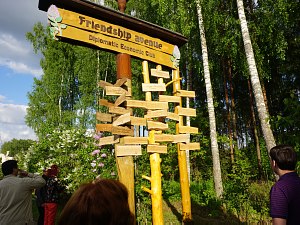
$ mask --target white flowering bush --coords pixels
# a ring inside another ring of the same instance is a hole
[[[60,169],[59,178],[66,187],[66,192],[71,193],[78,188],[80,184],[94,179],[98,177],[105,178],[115,178],[116,176],[115,156],[114,155],[113,146],[102,147],[97,144],[102,135],[78,129],[71,129],[67,130],[57,129],[44,138],[33,144],[25,155],[16,155],[20,166],[31,172],[37,172],[42,173],[43,169],[48,168],[53,164],[58,165]]]

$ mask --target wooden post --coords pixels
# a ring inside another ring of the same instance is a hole
[[[131,212],[135,215],[135,200],[134,177],[134,168],[133,157],[131,156],[127,156],[117,157],[116,155],[116,161],[118,172],[118,174],[120,182],[124,184],[128,190],[129,195],[128,199]],[[121,53],[120,53],[116,55],[117,67],[117,79],[126,78],[130,79],[130,81],[132,77],[131,68],[131,62],[130,55]],[[119,10],[123,13],[125,12],[126,6],[126,0],[116,0],[118,3]]]
[[[191,204],[190,195],[190,189],[188,176],[186,158],[186,151],[181,151],[180,149],[180,145],[178,142],[177,146],[178,152],[178,159],[180,178],[181,191],[182,199],[182,206],[183,222],[184,224],[192,222]],[[180,81],[179,69],[175,69],[177,70],[173,70],[173,81],[174,79],[173,88],[173,92],[177,94],[177,91],[181,90]],[[183,126],[183,117],[179,115],[179,121],[176,125],[176,134],[179,134],[179,126]],[[179,105],[181,108],[182,104],[181,99]],[[177,106],[175,110],[178,110]],[[174,112],[177,113],[176,111]]]
[[[151,188],[152,210],[152,224],[155,225],[163,225],[164,223],[163,217],[162,202],[161,176],[161,166],[160,168],[161,161],[160,154],[158,153],[152,153],[151,152],[150,157],[151,178],[149,179],[151,183]],[[143,61],[142,65],[143,69],[143,73],[144,83],[150,83],[148,64],[148,62],[147,61]],[[152,101],[152,99],[151,92],[146,92],[145,95],[146,101]],[[155,137],[154,136],[155,130],[149,130],[149,137]],[[149,144],[153,144],[156,142],[151,138],[149,140]]]

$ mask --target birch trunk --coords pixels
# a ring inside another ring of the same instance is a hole
[[[215,189],[217,197],[221,199],[223,192],[223,188],[221,174],[221,170],[219,152],[217,138],[216,125],[214,108],[213,99],[213,95],[211,82],[209,69],[208,56],[206,41],[204,27],[202,14],[200,0],[196,1],[197,6],[197,10],[199,26],[201,42],[202,55],[203,59],[204,74],[208,106],[209,119],[210,129],[211,147],[213,162],[213,172]]]
[[[268,115],[265,103],[258,74],[256,65],[250,37],[249,33],[243,4],[243,0],[237,0],[238,12],[241,25],[241,29],[243,38],[245,51],[248,65],[250,74],[251,83],[253,91],[259,118],[261,125],[263,134],[266,144],[268,151],[276,145],[274,137],[269,122],[269,115]]]

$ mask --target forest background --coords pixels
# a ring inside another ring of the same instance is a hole
[[[214,167],[210,142],[210,129],[199,27],[196,0],[129,0],[125,13],[182,34],[188,38],[188,43],[180,48],[181,54],[180,69],[182,80],[182,89],[195,90],[196,96],[192,101],[182,104],[197,109],[197,118],[191,118],[191,126],[198,127],[199,133],[192,136],[194,142],[200,142],[201,150],[189,152],[190,162],[191,196],[193,204],[193,215],[196,225],[199,217],[203,224],[268,224],[270,220],[268,213],[268,191],[275,180],[270,167],[268,152],[262,132],[252,89],[240,25],[236,0],[212,0],[200,1],[205,31],[213,96],[223,191],[222,198],[217,197],[214,187]],[[22,167],[31,171],[39,171],[55,163],[61,167],[60,177],[66,186],[66,198],[82,183],[97,177],[117,179],[113,146],[99,147],[96,143],[103,134],[94,133],[97,111],[104,111],[98,103],[99,98],[104,98],[104,91],[97,86],[100,80],[116,83],[116,58],[114,54],[105,51],[76,46],[52,40],[47,27],[37,23],[26,37],[32,44],[35,52],[42,53],[41,67],[44,73],[40,79],[35,79],[32,92],[28,93],[29,105],[26,121],[27,125],[33,128],[38,137],[38,141],[15,139],[2,145],[1,154],[9,151],[10,155],[18,159]],[[300,157],[300,103],[300,75],[300,5],[299,0],[246,0],[244,6],[260,81],[272,131],[277,144],[292,144]],[[180,190],[177,154],[175,146],[169,145],[168,154],[162,154],[163,198],[176,212],[176,222],[180,221],[179,209],[174,206],[180,201]],[[149,154],[143,151],[143,155],[134,157],[136,184],[137,218],[141,225],[151,221],[151,205],[150,196],[141,190],[141,185],[150,186],[141,176],[150,174]],[[133,99],[145,99],[141,89],[143,81],[141,60],[131,58]],[[108,7],[117,10],[117,2],[113,0],[101,1]],[[137,116],[144,113],[138,110],[134,112]],[[169,121],[169,127],[176,127]]]

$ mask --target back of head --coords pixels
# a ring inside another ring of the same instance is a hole
[[[295,151],[291,146],[287,145],[277,145],[270,150],[270,156],[272,160],[274,160],[279,168],[279,169],[284,170],[295,170],[297,162],[297,156]]]
[[[103,180],[98,180],[81,186],[72,196],[66,205],[61,214],[58,225],[78,225],[82,224],[89,225],[133,225],[135,221],[134,217],[130,211],[128,203],[128,193],[126,187],[118,181],[114,180],[105,179]]]
[[[18,169],[17,161],[15,160],[8,160],[2,163],[2,172],[4,176],[9,175],[13,173],[13,169]]]

